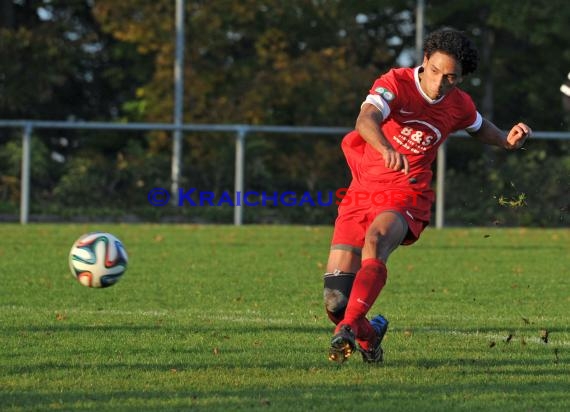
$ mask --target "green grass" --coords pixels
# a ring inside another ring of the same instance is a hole
[[[332,329],[322,309],[322,280],[331,232],[331,227],[136,225],[4,225],[0,227],[0,406],[1,411],[164,411],[168,410],[319,411],[445,411],[449,410],[564,411],[570,410],[570,230],[490,229],[427,230],[415,246],[398,248],[389,261],[389,281],[372,311],[384,313],[392,323],[385,340],[385,363],[378,367],[364,365],[357,355],[341,366],[327,362],[326,355]],[[74,239],[91,230],[107,230],[124,240],[131,262],[123,279],[111,288],[99,290],[85,288],[71,278],[66,258]],[[543,341],[544,330],[548,331],[548,344]]]

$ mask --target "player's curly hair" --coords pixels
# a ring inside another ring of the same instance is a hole
[[[446,28],[431,33],[424,39],[424,53],[429,59],[434,52],[442,52],[452,56],[461,64],[462,71],[462,75],[466,75],[473,72],[477,69],[479,58],[478,52],[470,38],[466,36],[463,32],[450,28]]]

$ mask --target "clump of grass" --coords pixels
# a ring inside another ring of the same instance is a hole
[[[517,208],[526,206],[526,194],[524,193],[520,193],[517,197],[509,199],[501,195],[498,199],[498,201],[499,205],[512,208]]]

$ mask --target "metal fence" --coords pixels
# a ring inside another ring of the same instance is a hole
[[[336,127],[290,126],[275,126],[232,124],[225,125],[219,124],[214,125],[200,124],[141,123],[74,122],[63,121],[0,120],[0,127],[9,128],[22,128],[21,196],[20,203],[20,223],[25,224],[29,222],[30,198],[30,179],[31,137],[34,129],[60,129],[138,131],[171,131],[176,133],[189,132],[223,132],[233,134],[235,141],[235,168],[234,187],[235,193],[244,193],[245,139],[249,133],[292,134],[314,134],[340,136],[348,132],[349,128]],[[446,144],[442,144],[438,151],[436,170],[436,186],[437,184],[435,223],[436,228],[443,228],[445,219],[445,179],[446,157]],[[549,140],[570,140],[570,132],[557,132],[535,131],[531,138]],[[243,206],[237,203],[234,207],[234,225],[241,225],[243,221]],[[173,145],[172,164],[180,164],[181,148],[177,145]],[[178,179],[173,176],[173,182],[172,193],[176,193]],[[469,135],[463,132],[452,135],[451,137],[465,138]]]

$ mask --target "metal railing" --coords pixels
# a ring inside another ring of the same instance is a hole
[[[22,155],[20,211],[20,224],[26,224],[29,220],[31,137],[33,129],[64,129],[97,130],[142,131],[213,132],[220,132],[233,133],[235,137],[235,168],[234,187],[235,193],[244,193],[245,140],[248,133],[294,134],[313,134],[341,136],[351,130],[350,128],[336,127],[297,126],[270,126],[266,125],[222,124],[183,124],[179,125],[167,123],[120,123],[18,120],[0,120],[0,128],[22,128]],[[444,224],[446,143],[438,149],[436,169],[436,203],[435,224],[436,228],[442,228]],[[570,132],[553,132],[537,131],[533,133],[532,139],[559,140],[570,140]],[[234,206],[234,224],[240,226],[243,222],[243,207],[239,201]],[[467,132],[452,134],[452,137],[468,138]],[[173,162],[179,162],[180,153],[173,153]]]

